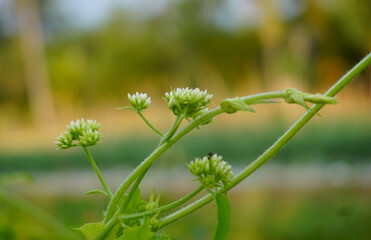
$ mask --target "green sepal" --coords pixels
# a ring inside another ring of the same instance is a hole
[[[214,240],[225,240],[230,226],[230,220],[231,210],[230,203],[228,198],[225,194],[217,193],[216,193],[212,195],[214,195],[214,199],[216,204],[217,212],[217,217],[216,228],[214,234]]]
[[[246,111],[255,112],[255,110],[238,97],[234,97],[236,98],[229,98],[221,101],[220,106],[222,111],[226,112],[226,113],[230,114],[234,113],[238,111]]]
[[[147,211],[158,208],[159,206],[159,202],[161,194],[160,193],[156,199],[155,201],[155,189],[153,189],[151,194],[150,197],[150,198],[146,207],[146,211]]]
[[[117,108],[115,109],[120,110],[124,109],[137,111],[135,108],[131,107],[119,107],[121,108]]]
[[[108,194],[104,191],[98,189],[94,189],[89,191],[88,191],[83,194],[86,194],[88,195],[93,194],[102,194],[107,196]]]

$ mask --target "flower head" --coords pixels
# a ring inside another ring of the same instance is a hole
[[[101,133],[100,132],[96,130],[92,130],[90,127],[88,130],[82,131],[81,135],[79,137],[79,141],[81,146],[90,146],[94,145],[99,141],[101,137]]]
[[[71,121],[69,125],[66,126],[67,131],[63,132],[57,139],[55,143],[58,147],[58,149],[67,149],[74,146],[89,146],[96,145],[103,135],[99,132],[100,124],[95,121],[97,120],[89,120],[85,121],[84,119],[80,119],[76,121]]]
[[[218,156],[217,154],[206,156],[202,158],[196,158],[195,160],[191,161],[189,165],[188,164],[189,169],[193,175],[197,177],[197,178],[202,184],[205,188],[210,189],[223,186],[229,183],[233,177],[233,174],[231,170],[231,166],[226,162],[222,160],[222,156]]]
[[[198,88],[193,89],[185,88],[178,88],[173,90],[168,93],[166,93],[164,98],[168,103],[169,108],[174,114],[178,116],[184,114],[186,118],[195,118],[202,114],[207,105],[211,103],[211,100],[213,96],[212,94],[207,94],[207,90],[202,91]]]
[[[62,133],[61,134],[57,139],[58,141],[54,143],[58,146],[58,149],[66,149],[72,146],[73,144],[73,138],[72,134],[68,131],[66,131]]]
[[[133,107],[135,109],[139,111],[143,111],[148,108],[151,102],[151,98],[147,96],[148,95],[144,93],[140,93],[136,92],[137,93],[130,95],[129,93],[128,95],[128,99],[130,103]]]

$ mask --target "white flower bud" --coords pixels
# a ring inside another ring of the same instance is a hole
[[[221,156],[215,154],[211,156],[206,156],[202,158],[197,158],[188,164],[189,169],[193,175],[197,177],[197,179],[201,182],[204,187],[209,189],[214,188],[220,187],[224,185],[229,183],[233,177],[233,173],[231,171],[231,166],[227,162],[223,161]]]
[[[207,105],[211,103],[211,98],[212,100],[213,95],[207,94],[207,90],[201,91],[197,88],[193,89],[183,88],[178,88],[168,93],[166,93],[164,98],[168,103],[168,107],[174,114],[178,116],[184,114],[186,118],[196,118],[202,114],[206,112],[202,111],[205,109]]]
[[[76,121],[71,121],[69,125],[66,126],[67,131],[61,134],[60,137],[57,137],[57,142],[55,142],[59,149],[66,149],[71,147],[80,145],[83,146],[90,146],[94,145],[98,143],[102,136],[100,132],[99,133],[100,124],[95,121],[97,120],[88,120],[85,122],[84,118]]]
[[[132,95],[128,94],[128,99],[130,103],[133,107],[135,109],[139,111],[143,111],[148,108],[151,103],[151,98],[147,96],[148,95],[144,93],[140,93],[136,92],[136,93]]]

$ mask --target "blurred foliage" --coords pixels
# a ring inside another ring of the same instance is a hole
[[[275,156],[274,162],[283,163],[325,163],[341,161],[351,164],[365,163],[371,158],[371,151],[369,147],[371,140],[371,130],[369,125],[361,125],[357,126],[343,123],[319,126],[314,125],[308,126],[306,131],[300,134]],[[192,133],[163,155],[157,164],[162,167],[181,166],[187,168],[184,164],[195,158],[204,156],[211,152],[220,154],[230,163],[235,166],[243,165],[255,159],[286,130],[278,124],[274,127],[267,127],[265,132],[255,128],[247,128],[238,130],[206,132],[202,133],[196,131]],[[31,153],[16,153],[0,154],[0,171],[41,171],[91,168],[81,149],[71,149],[67,151],[59,152],[50,149],[46,151],[35,151]],[[140,163],[153,149],[157,143],[157,139],[136,135],[123,138],[115,141],[105,142],[90,149],[100,167],[107,168],[118,166],[128,166],[133,167]],[[138,151],[138,146],[141,146],[141,151]]]
[[[249,2],[256,11],[251,19],[233,23],[228,14],[228,0],[210,1],[185,0],[168,2],[162,11],[152,16],[144,17],[124,8],[116,8],[105,22],[87,30],[82,30],[73,26],[59,10],[53,6],[53,0],[39,0],[50,79],[55,97],[59,106],[72,107],[76,104],[90,105],[121,97],[124,89],[128,92],[151,88],[151,92],[162,92],[170,86],[206,86],[209,78],[221,78],[220,87],[229,92],[235,91],[247,83],[256,86],[255,81],[265,88],[281,76],[287,74],[313,88],[328,86],[370,50],[371,31],[369,27],[371,2],[367,0],[333,0],[324,2],[316,0],[296,1],[275,1]],[[14,107],[23,115],[29,111],[17,32],[10,34],[5,31],[12,22],[3,20],[0,25],[0,105],[7,108]],[[358,80],[357,84],[370,84]],[[242,8],[250,5],[241,5]],[[237,11],[239,7],[231,10]]]
[[[230,193],[232,201],[232,212],[231,227],[227,239],[241,240],[302,239],[351,240],[355,239],[366,240],[371,235],[370,228],[371,208],[369,202],[370,190],[345,186],[340,188],[325,188],[313,191],[293,191],[286,189],[267,189],[245,193],[241,192],[234,192]],[[100,219],[105,203],[102,198],[82,197],[84,198],[64,197],[54,198],[43,196],[39,196],[31,200],[36,201],[68,226],[78,227],[85,222],[92,222]],[[0,200],[0,209],[7,214],[8,218],[3,218],[5,214],[0,214],[0,239],[12,240],[29,239],[41,240],[52,239],[61,239],[53,230],[47,228],[26,214]],[[210,205],[182,219],[164,230],[172,235],[174,240],[199,240],[210,239],[215,225],[215,206]],[[163,201],[171,201],[175,196],[167,194],[162,194]]]

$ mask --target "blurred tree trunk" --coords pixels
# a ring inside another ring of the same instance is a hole
[[[54,101],[52,96],[52,92],[49,80],[46,60],[45,55],[42,29],[38,4],[37,0],[18,0],[14,1],[17,14],[21,49],[21,54],[24,62],[26,85],[31,114],[36,124],[43,124],[49,121],[54,120],[56,116],[55,111]]]
[[[263,87],[266,89],[271,89],[277,87],[279,84],[278,80],[280,75],[279,64],[279,59],[281,48],[281,44],[283,36],[283,21],[278,10],[277,2],[274,0],[265,0],[261,1],[257,1],[262,10],[263,14],[263,23],[259,30],[259,36],[262,46],[262,69]]]

